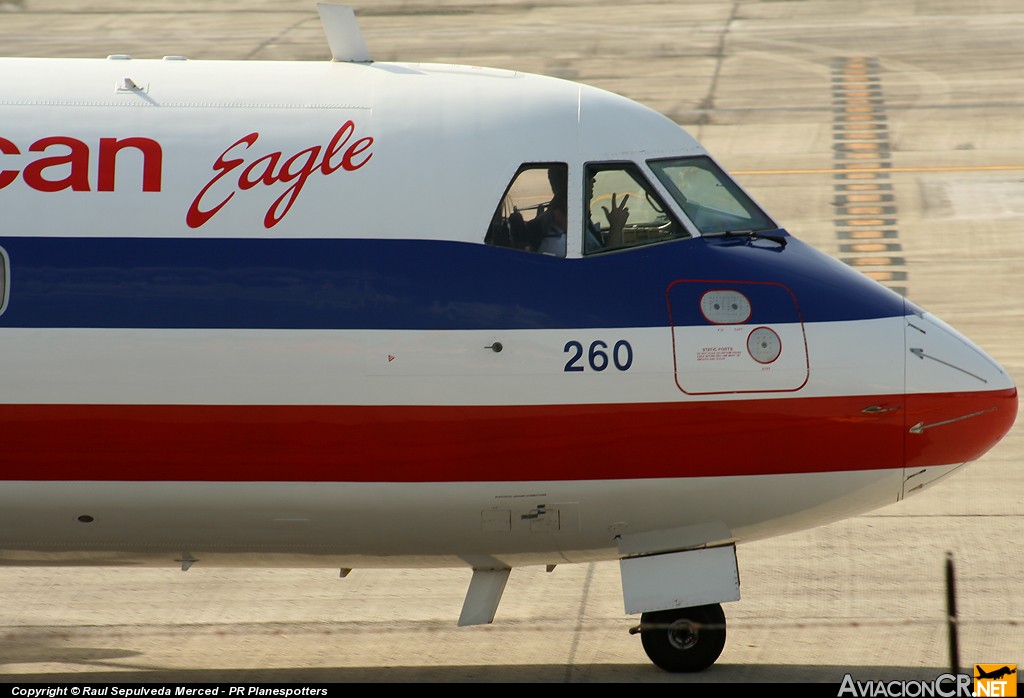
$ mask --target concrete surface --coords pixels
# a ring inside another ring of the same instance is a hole
[[[943,574],[946,551],[955,555],[961,617],[961,663],[1024,663],[1024,475],[1020,463],[1024,437],[1018,429],[984,459],[948,481],[897,506],[824,528],[740,548],[743,600],[727,606],[729,641],[717,666],[699,676],[669,676],[650,665],[622,610],[617,564],[514,570],[493,626],[457,629],[455,625],[469,571],[356,571],[344,581],[325,571],[262,570],[0,569],[0,676],[7,681],[271,681],[839,682],[848,671],[856,679],[932,679],[948,668]],[[553,74],[620,92],[666,113],[693,132],[790,231],[899,289],[973,338],[1020,379],[1024,374],[1024,305],[1019,296],[1024,259],[1018,237],[1024,217],[1024,41],[1024,7],[1016,0],[760,0],[631,3],[590,0],[485,2],[354,1],[370,48],[377,59],[469,63]],[[0,0],[0,54],[45,56],[186,55],[193,58],[322,59],[330,56],[311,0]]]

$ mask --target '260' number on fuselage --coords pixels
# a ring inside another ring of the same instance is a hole
[[[585,353],[587,363],[592,371],[602,372],[612,364],[618,371],[626,371],[631,367],[633,360],[633,349],[627,340],[618,340],[610,350],[607,343],[600,340],[593,341],[586,352],[582,343],[573,339],[565,344],[563,352],[571,355],[564,366],[564,372],[582,372],[586,368],[582,363]]]

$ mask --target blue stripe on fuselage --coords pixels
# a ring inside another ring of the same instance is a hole
[[[683,240],[579,259],[561,259],[479,244],[418,240],[318,239],[59,238],[2,237],[0,243],[10,256],[10,301],[0,327],[302,329],[506,329],[668,326],[669,322],[667,288],[675,281],[689,279],[779,283],[793,291],[804,322],[852,320],[903,315],[903,298],[793,237],[783,249],[777,242],[719,238]],[[777,301],[778,294],[758,298],[754,291],[752,323],[792,322],[793,307]],[[680,307],[671,307],[675,325],[706,324],[697,307]]]

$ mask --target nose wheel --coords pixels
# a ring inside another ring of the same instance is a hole
[[[640,627],[630,632],[640,632],[643,646],[648,656],[655,665],[669,672],[697,672],[708,668],[718,659],[725,645],[726,633],[725,615],[720,604],[715,604],[688,608],[642,613]]]

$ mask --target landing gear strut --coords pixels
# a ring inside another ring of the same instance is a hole
[[[697,672],[708,668],[716,661],[724,648],[726,637],[725,616],[720,603],[702,606],[642,613],[640,627],[630,632],[640,632],[644,649],[653,663],[664,670],[672,672]]]

